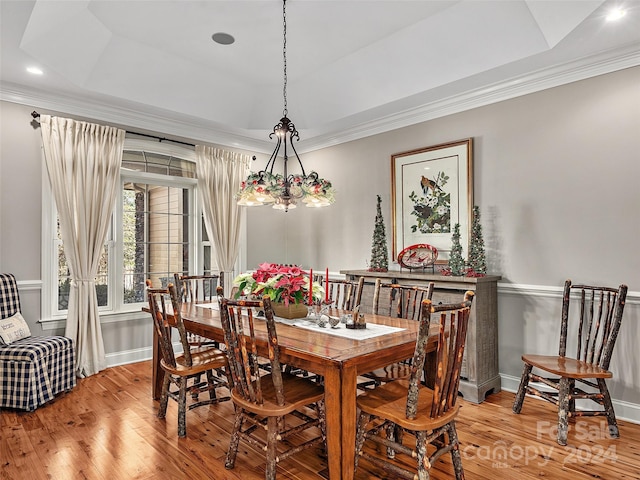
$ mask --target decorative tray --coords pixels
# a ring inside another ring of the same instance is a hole
[[[410,269],[414,269],[427,267],[433,265],[437,259],[438,255],[438,251],[436,247],[426,244],[416,244],[407,247],[400,252],[398,256],[398,263],[403,267]]]

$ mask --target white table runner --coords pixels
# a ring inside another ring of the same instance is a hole
[[[335,328],[330,327],[328,324],[324,327],[320,327],[316,324],[306,319],[298,319],[290,320],[277,318],[281,323],[285,323],[292,326],[301,328],[319,333],[327,334],[355,340],[364,340],[404,330],[403,328],[371,323],[368,322],[365,329],[350,329],[346,328],[345,324],[340,324]]]
[[[320,327],[314,322],[304,318],[300,319],[286,319],[276,316],[274,318],[276,322],[283,323],[291,326],[313,331],[318,333],[322,333],[356,340],[364,340],[404,330],[403,328],[371,323],[367,323],[366,329],[347,329],[345,324],[340,323],[337,327],[333,328],[328,324],[324,327]],[[201,308],[209,308],[215,310],[219,310],[219,303],[196,304]],[[265,318],[263,317],[255,317],[258,318]]]

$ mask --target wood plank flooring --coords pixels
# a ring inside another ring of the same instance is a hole
[[[166,420],[156,418],[158,403],[151,400],[151,363],[144,362],[109,369],[80,381],[75,389],[32,413],[4,410],[0,412],[0,480],[81,479],[97,480],[166,479],[260,480],[264,478],[264,456],[242,443],[234,470],[225,470],[224,460],[233,418],[233,406],[229,401],[216,406],[198,408],[187,412],[187,439],[177,439],[176,403],[170,401]],[[458,426],[466,478],[479,480],[514,479],[640,479],[640,425],[619,421],[621,439],[609,440],[605,420],[599,418],[581,419],[569,429],[569,446],[561,447],[555,441],[555,412],[553,406],[537,399],[527,398],[521,415],[511,413],[513,394],[500,391],[479,405],[463,401]],[[312,449],[297,455],[280,464],[278,468],[278,479],[318,480],[326,477],[326,462],[321,451]],[[431,475],[434,480],[453,479],[450,456],[435,462]],[[385,478],[384,473],[362,460],[356,476],[357,480]]]

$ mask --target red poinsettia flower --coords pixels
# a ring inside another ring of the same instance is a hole
[[[272,263],[261,263],[253,274],[240,274],[233,283],[239,287],[239,293],[250,291],[253,295],[268,295],[273,302],[283,302],[286,306],[290,303],[306,303],[309,295],[309,272],[303,270],[297,266],[284,265]],[[313,283],[313,295],[315,300],[319,300],[324,292],[319,284]]]

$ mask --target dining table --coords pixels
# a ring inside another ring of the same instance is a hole
[[[370,331],[390,327],[391,332],[374,336],[358,333],[351,338],[346,330],[342,332],[333,332],[330,327],[301,328],[288,322],[277,322],[276,327],[281,362],[324,377],[328,476],[330,480],[353,480],[357,415],[356,408],[356,398],[358,390],[358,376],[412,357],[414,352],[419,325],[417,321],[372,314],[365,314],[365,321]],[[183,322],[187,331],[224,344],[224,336],[219,311],[214,304],[183,303],[181,307]],[[153,398],[159,400],[162,386],[159,345],[154,333],[153,360]],[[256,325],[256,336],[259,354],[267,356],[267,336],[265,323],[258,321]],[[437,345],[437,334],[432,330],[427,345],[427,366],[435,363],[434,355]],[[425,368],[426,382],[431,384],[435,375],[430,368]],[[337,316],[343,313],[333,309],[328,315]],[[338,328],[346,328],[343,323]]]

